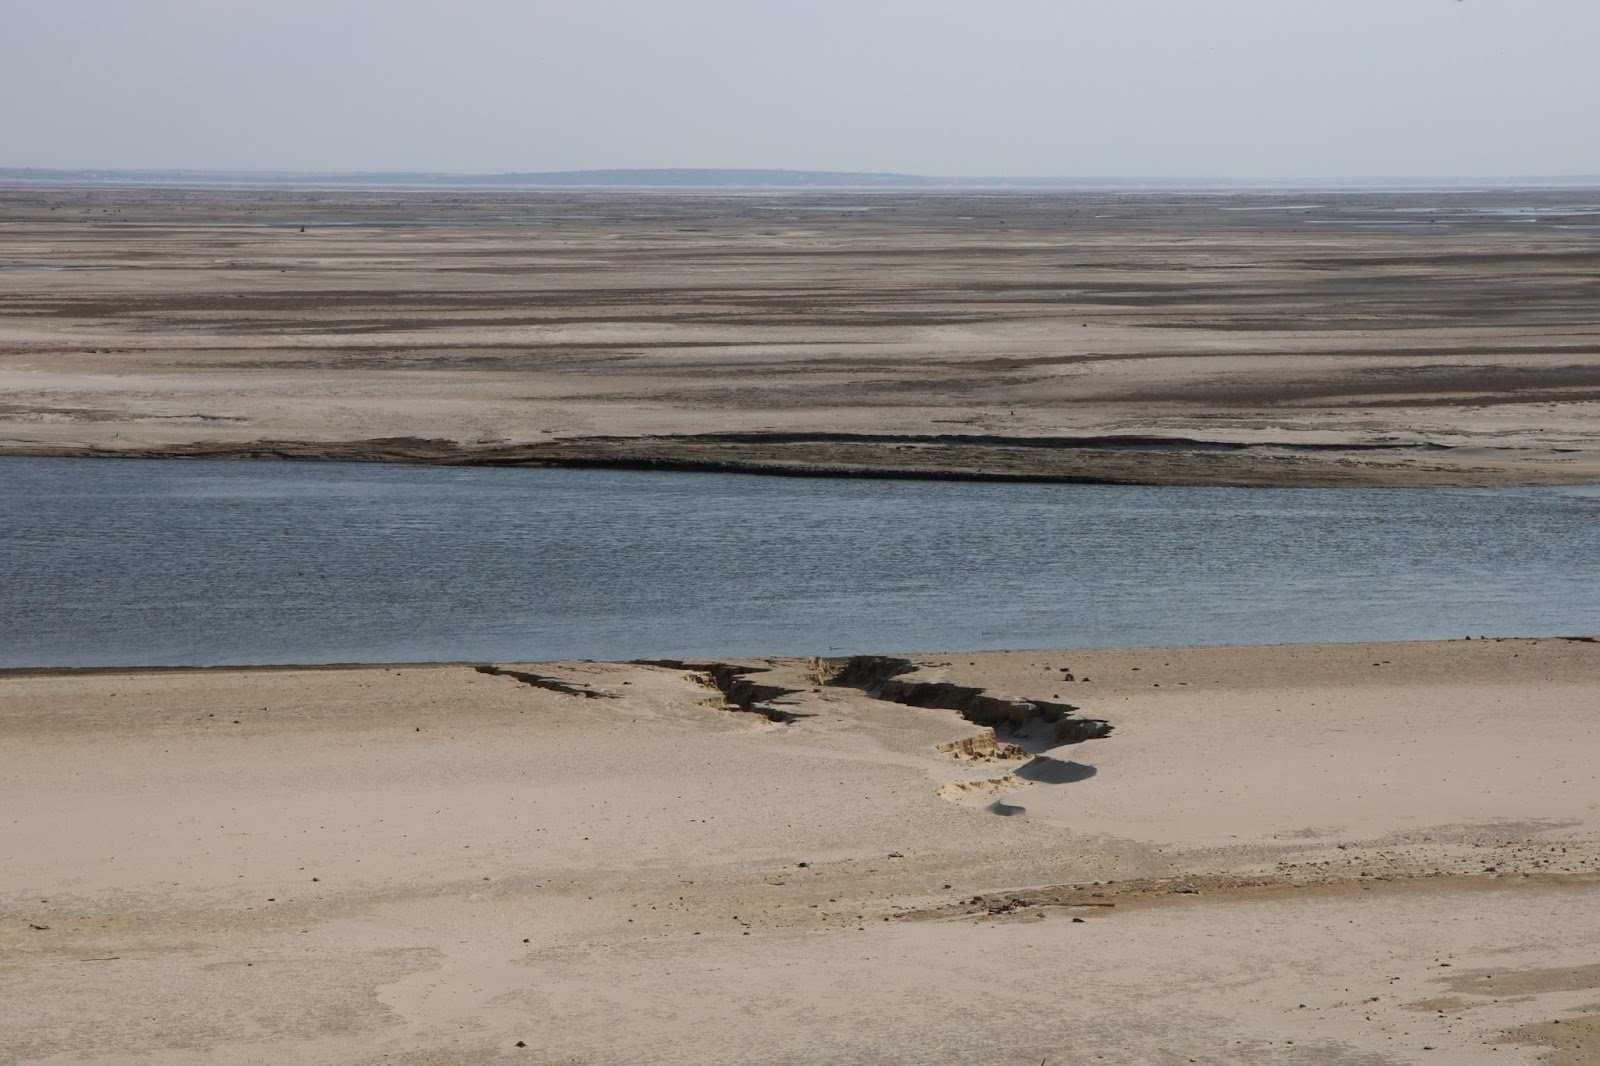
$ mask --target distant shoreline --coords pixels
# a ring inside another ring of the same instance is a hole
[[[1137,655],[1170,652],[1224,655],[1230,652],[1314,652],[1327,649],[1428,650],[1460,644],[1496,644],[1536,645],[1541,642],[1577,644],[1600,644],[1600,635],[1524,635],[1469,637],[1459,639],[1421,638],[1397,640],[1364,639],[1135,646],[1013,648],[1005,650],[945,649],[817,656],[789,655],[698,655],[678,656],[689,666],[744,666],[762,663],[805,664],[815,659],[838,665],[853,659],[897,658],[924,659],[966,655],[985,657],[1070,654]],[[356,660],[335,662],[183,664],[0,666],[0,679],[186,675],[215,676],[239,674],[302,672],[379,672],[399,670],[479,670],[510,662],[546,667],[580,664],[622,667],[658,664],[669,660],[649,657],[626,659],[511,659],[507,658],[408,660]]]
[[[1500,455],[1425,443],[1389,445],[1233,442],[1126,437],[1048,438],[821,434],[713,434],[660,437],[602,437],[470,446],[451,440],[402,437],[339,441],[275,440],[209,441],[117,447],[0,441],[0,457],[386,463],[400,465],[595,469],[759,475],[769,477],[1187,487],[1287,488],[1428,487],[1481,488],[1600,483],[1600,461],[1593,457],[1507,449]]]
[[[1189,189],[1252,191],[1338,189],[1369,191],[1385,189],[1560,188],[1600,187],[1600,175],[1539,175],[1496,177],[1320,177],[1261,179],[1237,178],[935,176],[893,173],[737,168],[636,168],[494,173],[239,171],[13,167],[0,169],[0,183],[229,185],[233,186],[362,185],[428,187],[691,189],[815,191],[925,191],[958,190],[1078,191],[1102,189],[1167,191]]]

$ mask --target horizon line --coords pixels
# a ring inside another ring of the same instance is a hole
[[[489,184],[605,187],[854,188],[900,189],[921,187],[1056,188],[1106,186],[1206,186],[1267,188],[1292,186],[1563,185],[1600,185],[1600,174],[1301,176],[1297,177],[1187,176],[1079,176],[929,175],[906,172],[740,167],[646,167],[590,168],[543,171],[320,170],[162,167],[24,167],[0,167],[0,180],[46,183],[81,181],[248,183],[330,182],[411,185]]]

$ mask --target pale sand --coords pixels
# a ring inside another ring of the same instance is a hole
[[[293,456],[425,461],[642,463],[694,468],[1021,476],[1180,484],[1492,484],[1600,480],[1600,367],[1593,282],[1600,256],[1582,215],[1559,212],[1594,201],[1595,190],[1381,193],[807,193],[795,195],[532,190],[191,189],[0,185],[0,454]],[[1417,219],[1416,206],[1452,207],[1432,225],[1349,225]],[[1531,205],[1547,208],[1537,224],[1495,213]]]
[[[0,1061],[69,1063],[1187,1063],[1491,1063],[1596,1061],[1600,984],[1600,643],[1519,641],[934,656],[900,683],[942,679],[1001,696],[1074,703],[1114,732],[1032,758],[960,762],[938,746],[985,732],[952,711],[917,709],[806,678],[807,663],[780,661],[745,680],[800,690],[787,696],[733,689],[786,722],[731,707],[684,668],[572,663],[516,669],[560,680],[576,696],[461,666],[241,671],[8,673],[0,690]],[[1027,811],[1007,818],[984,809],[995,799]]]

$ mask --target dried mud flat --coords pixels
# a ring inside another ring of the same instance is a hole
[[[456,463],[596,465],[762,472],[1251,485],[1548,483],[1600,479],[1599,193],[1593,190],[1234,193],[670,193],[650,191],[261,189],[0,185],[0,453],[303,458]]]
[[[803,661],[499,664],[299,669],[13,671],[0,675],[0,1061],[93,1063],[927,1063],[1470,1063],[1595,1061],[1600,992],[1599,643],[1575,639],[1052,652]]]

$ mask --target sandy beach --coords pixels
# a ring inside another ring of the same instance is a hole
[[[0,677],[0,1061],[24,1063],[1188,1063],[1584,1063],[1600,1055],[1600,771],[1596,768],[1600,643],[1547,639],[1406,644],[948,654],[867,660],[121,671],[11,671]]]
[[[1593,189],[973,192],[251,188],[15,184],[0,187],[0,454],[317,458],[1234,485],[1503,485],[1600,480],[1600,373],[1594,327]]]

